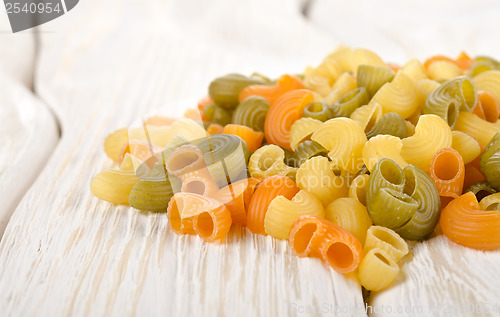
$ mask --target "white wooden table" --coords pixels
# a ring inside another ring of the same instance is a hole
[[[112,165],[102,148],[104,137],[115,129],[126,126],[148,113],[182,114],[182,107],[195,107],[194,100],[205,95],[211,78],[230,72],[260,72],[273,76],[289,72],[300,72],[305,65],[317,63],[342,40],[324,22],[332,5],[320,0],[311,3],[308,21],[300,13],[301,1],[271,1],[257,0],[245,2],[215,1],[108,1],[84,0],[68,14],[40,28],[33,72],[36,98],[31,103],[53,111],[53,119],[40,118],[49,128],[38,128],[31,131],[51,131],[53,143],[58,139],[56,122],[60,122],[61,136],[56,146],[42,143],[51,156],[43,168],[30,166],[31,178],[38,177],[31,187],[24,185],[25,194],[11,218],[0,243],[0,307],[3,314],[11,316],[58,316],[62,315],[107,316],[139,315],[144,316],[366,316],[361,290],[354,278],[341,276],[314,259],[298,259],[283,242],[250,234],[243,230],[234,230],[223,244],[206,244],[196,237],[179,237],[168,228],[165,214],[154,215],[100,201],[89,193],[89,183],[94,174]],[[500,305],[500,251],[485,253],[458,247],[440,236],[413,247],[396,285],[387,290],[370,296],[368,315],[393,315],[401,308],[404,315],[450,316],[449,309],[462,307],[458,304]],[[369,47],[396,62],[411,58],[411,47],[400,41],[402,29],[394,33],[393,47],[401,47],[397,54],[388,46]],[[14,78],[15,83],[30,85],[28,75]],[[479,52],[500,57],[497,45],[491,51]],[[450,315],[471,316],[467,310],[461,310]],[[350,21],[351,17],[336,14],[336,18]],[[417,54],[433,54],[432,47]],[[10,196],[2,190],[2,200]],[[11,175],[7,184],[15,183]],[[0,184],[6,179],[1,173]]]

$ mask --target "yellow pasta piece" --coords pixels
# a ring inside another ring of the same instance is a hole
[[[406,123],[408,132],[408,136],[410,136],[414,135],[415,131],[415,127],[411,122],[407,120]]]
[[[333,60],[339,68],[341,72],[348,72],[353,70],[352,61],[352,56],[353,52],[351,48],[346,46],[340,45],[324,59],[330,60]]]
[[[426,172],[429,171],[431,161],[436,152],[445,147],[451,147],[452,141],[452,136],[450,128],[446,121],[435,115],[421,115],[415,128],[415,132],[413,136],[406,138],[402,140],[403,145],[401,153],[402,158],[408,163],[416,166]]]
[[[409,252],[407,243],[394,231],[388,228],[381,226],[371,226],[367,231],[366,238],[364,246],[364,252],[367,253],[373,249],[383,249],[391,259],[397,263],[403,257]]]
[[[170,140],[176,136],[182,136],[189,141],[190,141],[206,137],[208,136],[203,126],[190,119],[185,118],[178,119],[170,126],[171,130],[168,138],[164,139],[166,145]]]
[[[351,183],[349,187],[348,193],[348,197],[354,199],[360,203],[366,206],[366,194],[368,182],[370,175],[368,174],[363,174],[354,178]]]
[[[108,157],[112,159],[115,162],[119,162],[121,153],[124,146],[128,143],[129,139],[128,134],[128,129],[123,128],[117,130],[113,132],[107,136],[104,142],[104,150]]]
[[[452,131],[452,148],[457,151],[461,155],[465,165],[466,164],[472,162],[481,152],[481,148],[478,142],[474,138],[467,134],[459,131]]]
[[[301,190],[290,200],[283,196],[279,196],[273,199],[269,205],[264,221],[264,225],[266,233],[271,236],[280,239],[287,239],[291,228],[297,217],[304,215],[311,215],[323,218],[325,214],[324,209],[320,201],[310,193],[304,190]]]
[[[455,130],[463,132],[471,136],[475,139],[484,147],[486,147],[490,141],[499,130],[497,125],[494,124],[480,118],[476,115],[470,112],[461,111],[458,116],[457,121],[455,125]]]
[[[133,187],[139,180],[134,171],[127,171],[116,169],[106,169],[95,176],[92,180],[90,186],[91,191],[97,198],[116,204],[129,205],[129,199],[130,193]]]
[[[325,206],[336,199],[347,195],[346,189],[343,185],[344,180],[340,177],[335,175],[330,167],[330,163],[326,157],[317,156],[308,160],[301,165],[297,171],[296,178],[296,182],[299,188],[308,191],[321,201],[321,203]]]
[[[416,59],[413,59],[409,61],[401,68],[400,72],[404,73],[413,80],[418,83],[420,81],[427,78],[427,77],[424,66],[423,65],[420,61]]]
[[[361,285],[366,289],[372,291],[379,291],[391,285],[399,273],[400,269],[398,265],[390,258],[384,250],[380,249],[373,249],[364,255],[358,269],[358,278]]]
[[[495,97],[498,102],[500,102],[500,70],[488,70],[481,73],[474,77],[473,76],[473,81],[476,87],[477,91],[486,91],[491,93]]]
[[[276,175],[283,175],[287,176],[288,174],[293,173],[296,169],[292,167],[287,166],[284,162],[285,156],[283,149],[276,145],[272,145],[263,146],[253,153],[249,160],[248,167],[249,172],[252,177],[266,177]]]
[[[369,104],[378,103],[381,105],[384,113],[395,112],[399,114],[406,119],[418,109],[419,103],[416,84],[412,79],[402,72],[398,72],[392,82],[383,85],[372,98]]]
[[[301,118],[293,123],[291,127],[290,134],[290,146],[294,152],[298,145],[309,138],[315,130],[317,130],[322,124],[322,122],[318,120],[310,118]]]
[[[318,93],[321,97],[325,97],[326,96],[331,92],[332,88],[329,83],[329,79],[325,77],[313,74],[311,75],[306,75],[303,81],[305,87],[309,89],[314,92]]]
[[[370,172],[380,158],[389,158],[395,161],[403,169],[408,163],[402,158],[401,154],[401,150],[403,146],[403,143],[400,138],[394,136],[388,135],[377,135],[366,142],[363,148],[362,153],[364,163]]]
[[[436,89],[440,86],[440,83],[437,82],[433,80],[427,79],[423,79],[419,81],[418,82],[418,89],[423,95],[427,96],[429,95]]]
[[[330,152],[328,155],[332,160],[333,166],[338,167],[342,170],[352,173],[356,173],[363,165],[362,154],[362,149],[367,140],[365,133],[359,124],[348,118],[334,118],[325,122],[315,131],[311,137],[312,140],[318,143]]]
[[[324,102],[329,105],[333,104],[351,91],[357,88],[356,81],[353,76],[353,75],[345,71],[335,82],[332,87],[330,93],[325,97]]]
[[[362,106],[358,108],[351,114],[350,118],[361,126],[366,133],[371,130],[373,126],[379,118],[383,115],[382,111],[382,107],[377,103],[373,103],[371,104]]]
[[[377,54],[370,50],[361,48],[357,48],[359,49],[355,49],[352,53],[352,70],[356,75],[358,66],[363,64],[366,65],[379,66],[383,67],[387,67],[386,63],[380,58]]]
[[[429,66],[427,70],[428,75],[430,79],[435,80],[448,80],[463,75],[462,71],[456,64],[449,61],[433,61]]]
[[[133,155],[129,154],[131,153],[126,153],[120,165],[120,169],[124,171],[131,171],[135,172],[141,166],[143,162]],[[143,165],[147,166],[146,164]]]
[[[372,222],[369,216],[365,206],[354,199],[345,197],[346,198],[339,198],[330,203],[325,209],[325,218],[342,227],[353,234],[362,244],[364,244],[367,232],[368,229],[372,226]]]

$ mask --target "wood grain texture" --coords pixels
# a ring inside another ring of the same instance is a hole
[[[0,144],[2,148],[0,152],[0,189],[2,204],[0,208],[0,237],[1,237],[13,212],[23,196],[38,176],[40,171],[45,165],[57,143],[59,137],[56,122],[48,108],[34,96],[32,92],[25,87],[18,81],[0,73]]]
[[[316,62],[335,44],[312,28],[300,17],[296,2],[288,1],[211,2],[121,1],[97,1],[85,0],[69,13],[43,28],[57,29],[56,33],[42,34],[39,61],[35,78],[37,91],[61,118],[62,138],[51,159],[12,217],[0,245],[0,305],[4,314],[12,316],[55,316],[65,315],[88,316],[291,316],[309,308],[313,315],[330,315],[334,309],[345,308],[345,316],[365,315],[363,311],[348,312],[363,302],[360,288],[355,280],[341,276],[314,259],[300,259],[293,255],[285,242],[253,235],[235,228],[223,244],[208,244],[195,237],[175,235],[168,227],[165,214],[145,214],[129,208],[100,201],[89,193],[90,179],[101,170],[112,165],[104,153],[102,145],[105,136],[116,128],[127,126],[148,113],[181,114],[183,108],[196,106],[193,99],[205,95],[210,80],[219,75],[235,71],[246,73],[258,71],[275,76],[283,72],[300,71],[303,65]]]

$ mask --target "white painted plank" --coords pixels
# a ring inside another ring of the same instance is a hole
[[[36,98],[33,93],[16,80],[6,77],[0,72],[0,143],[1,147],[0,156],[0,191],[2,204],[0,208],[0,237],[1,237],[14,210],[21,199],[37,177],[50,156],[58,140],[57,124],[47,107]]]
[[[336,309],[344,309],[345,316],[366,315],[353,309],[363,303],[359,286],[354,280],[344,278],[314,259],[300,259],[292,255],[286,244],[267,237],[256,237],[241,230],[233,230],[223,244],[206,244],[196,237],[177,236],[168,228],[165,215],[146,214],[100,201],[89,193],[91,176],[112,165],[101,150],[104,137],[115,128],[126,126],[144,114],[154,112],[178,113],[182,110],[173,102],[204,95],[211,79],[227,72],[238,71],[246,73],[258,71],[275,76],[284,72],[298,72],[308,63],[317,63],[323,54],[335,44],[309,26],[299,15],[296,3],[288,1],[210,2],[97,1],[85,0],[68,14],[43,28],[58,32],[42,34],[40,62],[37,70],[36,85],[38,93],[56,111],[62,122],[62,138],[52,158],[13,216],[0,245],[0,306],[7,315],[61,315],[248,316],[288,316],[313,309],[312,315],[329,315]],[[203,28],[204,33],[197,34],[192,22]]]

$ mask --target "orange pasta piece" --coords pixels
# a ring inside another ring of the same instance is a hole
[[[145,120],[144,123],[145,126],[149,125],[154,126],[168,126],[170,125],[177,120],[177,119],[165,116],[157,115],[150,117]]]
[[[206,167],[187,174],[184,174],[180,181],[182,181],[181,192],[193,193],[205,196],[211,196],[215,194],[219,189],[218,185],[213,179],[207,168]]]
[[[310,103],[314,101],[314,94],[310,91],[305,89],[301,89],[288,92],[281,96],[271,107],[266,117],[264,126],[266,141],[269,143],[275,144],[291,151],[290,142],[290,129],[294,122],[301,118],[303,108]]]
[[[480,100],[478,100],[475,107],[474,108],[472,112],[480,118],[484,120],[486,120],[485,114],[484,111],[482,104]]]
[[[207,105],[211,104],[215,103],[214,102],[209,95],[206,95],[205,97],[198,101],[198,109],[200,112],[201,113]]]
[[[500,113],[500,107],[498,102],[494,96],[490,93],[485,91],[478,91],[478,103],[480,104],[483,114],[482,118],[490,122],[495,122],[499,119]],[[477,114],[474,111],[473,113]]]
[[[229,210],[222,204],[218,201],[212,198],[192,193],[177,193],[172,197],[167,210],[169,217],[169,222],[173,230],[178,233],[196,233],[203,239],[207,241],[212,241],[222,239],[229,231],[232,222]]]
[[[464,52],[461,52],[460,54],[454,62],[461,70],[465,71],[469,70],[472,65],[474,64],[475,60],[473,59],[468,55]]]
[[[203,121],[202,117],[202,113],[199,110],[195,109],[187,109],[184,114],[184,117],[198,122],[201,121]]]
[[[481,172],[479,168],[473,165],[472,166],[472,162],[470,163],[465,165],[465,171],[464,188],[466,188],[473,184],[486,180],[486,176]]]
[[[437,61],[445,61],[453,63],[455,63],[456,62],[452,59],[448,57],[441,55],[436,55],[427,59],[424,63],[424,67],[426,71],[428,71],[427,70],[431,64]]]
[[[500,211],[488,211],[480,210],[478,202],[475,195],[472,192],[468,192],[451,201],[443,210],[440,219],[440,225],[444,234],[452,241],[463,246],[481,250],[492,250],[500,248]]]
[[[155,154],[160,152],[161,148],[153,144],[144,141],[136,140],[129,140],[122,149],[120,153],[119,160],[120,165],[127,153],[129,153],[142,161],[147,162],[148,166],[152,167],[158,160],[155,156]]]
[[[299,257],[314,257],[321,258],[320,248],[326,233],[326,228],[325,223],[322,218],[314,216],[305,215],[297,218],[291,228],[288,241],[291,248]]]
[[[257,188],[254,193],[249,205],[247,215],[247,226],[250,231],[257,234],[267,235],[264,226],[264,221],[269,205],[274,198],[281,195],[288,199],[292,199],[300,190],[293,180],[285,176],[276,175],[264,179]]]
[[[266,99],[269,103],[272,106],[277,99],[282,95],[287,92],[298,89],[302,89],[306,87],[298,77],[286,74],[280,77],[277,81],[276,85],[272,86],[260,85],[250,85],[243,89],[239,95],[239,102],[241,102],[247,98],[251,96],[260,96]]]
[[[224,127],[222,125],[214,123],[211,123],[206,130],[210,135],[218,134],[222,134],[224,129]]]
[[[460,154],[455,150],[451,148],[443,148],[435,154],[431,162],[429,173],[437,188],[440,196],[457,198],[462,193],[465,175],[465,169],[463,160]]]
[[[232,134],[237,136],[244,140],[246,143],[249,151],[252,152],[256,151],[261,145],[264,137],[264,134],[261,132],[257,132],[250,128],[246,126],[234,124],[229,124],[224,127],[223,134]]]
[[[247,178],[249,179],[244,179],[231,184],[219,190],[213,197],[226,206],[230,212],[234,224],[242,225],[246,225],[247,219],[247,211],[256,186],[262,181],[256,178]]]
[[[388,63],[390,64],[387,64],[388,67],[396,73],[401,69],[401,66],[400,66],[396,64]]]
[[[203,152],[197,147],[193,145],[183,145],[169,155],[165,162],[165,166],[168,172],[173,175],[179,177],[182,183],[181,191],[184,192],[210,196],[216,193],[219,189],[218,185],[213,179],[206,165]]]
[[[466,71],[471,67],[474,62],[475,61],[468,56],[468,55],[463,52],[458,56],[459,57],[455,60],[450,58],[442,55],[436,55],[429,58],[424,62],[424,67],[426,71],[428,71],[427,70],[431,64],[437,61],[445,61],[450,62],[458,66],[462,71]]]
[[[353,271],[358,267],[363,255],[363,249],[361,244],[355,236],[343,228],[323,218],[312,216],[301,216],[295,222],[290,232],[289,243],[293,250],[300,256],[308,256],[319,257],[326,263],[339,273],[348,273]]]

